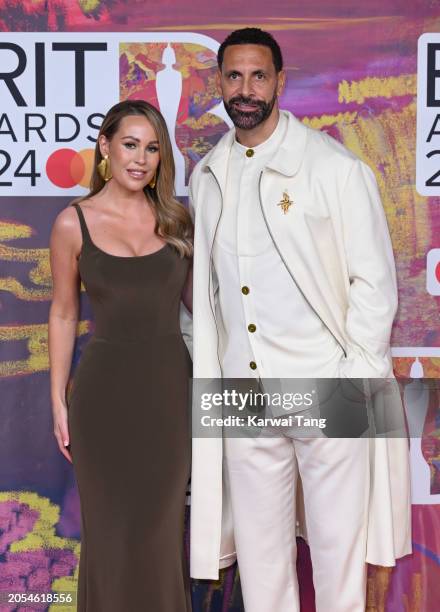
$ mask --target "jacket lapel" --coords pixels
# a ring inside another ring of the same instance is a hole
[[[302,197],[307,197],[300,188],[294,178],[283,181],[288,184],[283,186],[282,178],[274,173],[265,172],[262,177],[260,193],[261,201],[267,225],[281,258],[289,273],[310,306],[346,352],[346,343],[339,322],[342,316],[340,311],[335,313],[331,287],[327,287],[325,272],[320,270],[320,264],[314,240],[320,240],[316,232],[312,233],[304,218],[303,214],[295,209],[295,202],[300,202]],[[282,199],[283,192],[287,192],[294,203],[288,213],[284,214],[278,203]]]
[[[221,139],[217,144],[207,155],[204,160],[202,172],[205,176],[201,183],[202,188],[196,197],[204,203],[199,208],[199,214],[202,221],[197,224],[203,228],[204,236],[204,241],[207,246],[210,255],[218,223],[221,216],[225,191],[229,156],[233,140],[235,136],[235,130],[229,130]]]
[[[320,240],[317,231],[312,233],[301,212],[296,210],[295,203],[306,203],[310,195],[306,193],[298,178],[304,158],[308,132],[307,128],[288,112],[288,125],[286,137],[282,146],[263,172],[260,183],[260,202],[267,225],[280,255],[292,278],[309,304],[346,352],[346,341],[339,322],[344,318],[335,303],[332,307],[331,288],[326,287],[326,275],[317,273],[316,266],[311,262],[320,263],[313,240]],[[294,202],[285,215],[279,205],[284,192]]]

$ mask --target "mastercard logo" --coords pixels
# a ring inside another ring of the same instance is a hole
[[[68,148],[60,149],[53,152],[48,159],[46,165],[46,172],[47,176],[52,183],[58,187],[67,189],[79,185],[88,189],[90,182],[94,160],[94,149],[84,149],[80,151],[76,151]]]
[[[440,248],[436,248],[430,250],[427,255],[426,284],[427,290],[429,294],[436,296],[440,296]]]

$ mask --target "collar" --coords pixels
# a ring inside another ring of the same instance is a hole
[[[308,132],[308,128],[304,125],[292,114],[289,111],[281,110],[279,112],[286,116],[288,120],[286,134],[283,143],[279,148],[274,156],[266,165],[266,167],[286,176],[291,177],[297,173],[301,165],[304,155]],[[213,172],[218,179],[220,184],[223,185],[226,177],[227,162],[230,150],[235,140],[235,127],[226,133],[204,159],[204,166]]]
[[[257,160],[260,159],[262,160],[272,158],[283,143],[287,127],[288,119],[283,113],[279,113],[279,120],[275,128],[268,138],[257,146],[249,147],[242,144],[235,139],[231,148],[240,154],[239,155],[245,154],[245,153],[250,147],[254,151]]]

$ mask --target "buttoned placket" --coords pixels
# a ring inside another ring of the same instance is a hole
[[[251,351],[253,357],[249,362],[249,376],[257,378],[264,376],[264,366],[261,348],[258,341],[258,323],[254,306],[255,293],[249,283],[251,276],[251,268],[254,262],[253,256],[242,255],[243,252],[248,254],[251,236],[250,231],[252,220],[252,205],[256,205],[256,202],[249,202],[240,196],[237,211],[237,237],[238,269],[241,288],[245,286],[249,289],[248,293],[241,291],[241,295],[244,315],[245,332],[248,338]],[[248,149],[244,154],[245,160],[240,185],[240,195],[252,193],[252,187],[251,183],[254,178],[255,157],[252,149]],[[252,150],[252,155],[248,154]]]

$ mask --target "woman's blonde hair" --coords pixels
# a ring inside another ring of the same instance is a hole
[[[119,128],[121,120],[125,117],[135,115],[144,116],[152,126],[156,134],[159,144],[160,160],[156,175],[156,183],[154,188],[147,185],[144,190],[147,197],[153,204],[156,216],[156,222],[155,233],[176,249],[182,257],[191,257],[193,250],[192,242],[193,234],[193,224],[188,211],[181,203],[176,200],[174,190],[175,168],[171,142],[169,136],[166,123],[162,115],[154,106],[143,100],[126,100],[115,105],[107,112],[100,129],[95,149],[94,164],[90,184],[90,193],[75,202],[89,198],[98,193],[104,187],[105,182],[96,168],[103,158],[101,154],[99,143],[99,136],[103,135],[110,141]]]

